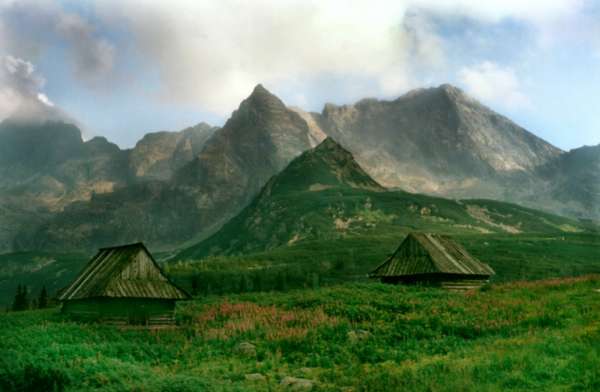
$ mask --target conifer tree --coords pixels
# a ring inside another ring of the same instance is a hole
[[[26,310],[28,307],[27,289],[26,286],[20,284],[17,286],[17,290],[14,299],[12,307],[13,312],[14,311],[19,311]]]
[[[22,285],[18,284],[11,308],[12,311],[16,311],[19,310],[20,305],[21,291],[21,286]]]
[[[47,291],[45,286],[43,286],[37,301],[37,306],[39,309],[43,309],[47,307],[48,305],[48,298]]]
[[[242,293],[249,291],[248,289],[247,280],[245,274],[242,274],[240,278],[239,292]]]

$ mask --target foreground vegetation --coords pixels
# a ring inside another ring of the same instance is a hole
[[[600,275],[572,278],[494,284],[478,292],[454,293],[432,288],[393,286],[374,283],[351,283],[313,290],[296,290],[285,293],[266,293],[199,297],[178,307],[178,328],[161,330],[127,329],[101,325],[75,323],[64,318],[57,309],[4,314],[0,316],[0,390],[92,390],[115,391],[282,390],[312,386],[314,390],[382,390],[482,390],[600,390]]]

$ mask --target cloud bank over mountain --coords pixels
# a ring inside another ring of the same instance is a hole
[[[115,124],[104,121],[118,110],[130,113],[126,128],[147,131],[148,117],[131,109],[137,102],[146,101],[150,111],[172,120],[178,115],[173,107],[196,108],[197,120],[224,120],[253,86],[260,82],[280,94],[289,104],[319,111],[325,102],[348,103],[365,96],[389,98],[414,88],[448,82],[457,84],[485,102],[518,117],[524,124],[545,129],[547,124],[557,124],[557,128],[569,126],[574,116],[543,120],[532,108],[553,112],[544,87],[551,75],[559,79],[560,94],[566,97],[568,77],[555,76],[564,65],[559,53],[572,51],[582,69],[593,69],[600,61],[599,19],[600,11],[593,1],[585,0],[475,2],[466,0],[340,1],[188,1],[154,2],[140,0],[118,1],[62,2],[22,0],[18,1],[0,1],[0,55],[22,59],[38,67],[49,81],[47,98],[73,111],[76,118],[83,112],[100,133]],[[566,99],[581,111],[583,106],[574,101],[588,101],[586,86],[599,78],[593,71],[585,75],[574,68],[569,82],[583,86],[575,98]],[[593,119],[591,111],[578,117],[583,128],[581,140],[592,140]],[[67,92],[57,86],[65,83],[73,85]],[[109,113],[110,102],[120,102]],[[567,140],[554,129],[559,141]]]

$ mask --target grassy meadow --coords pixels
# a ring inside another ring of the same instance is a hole
[[[433,288],[383,285],[378,283],[349,283],[311,290],[198,297],[177,307],[178,328],[151,330],[76,323],[64,318],[57,309],[9,313],[0,315],[0,389],[4,391],[40,390],[155,391],[267,391],[312,389],[326,391],[387,391],[394,390],[435,391],[568,390],[593,391],[600,387],[600,274],[580,277],[492,284],[478,292],[455,293]]]

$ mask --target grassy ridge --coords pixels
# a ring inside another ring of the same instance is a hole
[[[507,203],[484,200],[469,200],[459,201],[399,191],[380,192],[350,188],[323,189],[317,192],[307,191],[289,193],[261,195],[216,233],[207,239],[180,252],[175,259],[182,260],[198,259],[211,255],[232,255],[264,251],[304,241],[325,240],[335,240],[349,237],[402,235],[412,231],[425,231],[451,234],[502,233],[558,233],[581,232],[589,228],[577,221]]]
[[[317,390],[331,391],[346,390],[465,390],[477,386],[477,390],[598,390],[600,386],[600,292],[600,275],[576,278],[499,284],[477,293],[453,293],[431,288],[407,287],[376,284],[348,284],[314,290],[300,290],[282,294],[270,293],[204,297],[180,305],[178,311],[179,329],[153,331],[78,324],[65,319],[54,310],[0,315],[0,389],[8,391],[26,388],[44,390],[54,385],[59,390],[142,390],[146,391],[285,390],[280,383],[287,375],[311,380]],[[254,350],[239,351],[241,342],[252,343]],[[245,375],[259,373],[261,380],[251,382]]]
[[[367,236],[386,236],[392,233],[406,233],[410,231],[426,231],[453,234],[476,233],[546,233],[579,232],[598,229],[589,224],[509,203],[490,200],[454,200],[400,191],[386,190],[369,177],[356,162],[350,153],[332,140],[328,139],[319,146],[302,154],[291,162],[283,171],[271,178],[252,202],[214,234],[203,241],[181,251],[175,258],[179,260],[195,260],[211,255],[233,255],[264,251],[305,241],[324,240],[336,240],[341,238]]]

